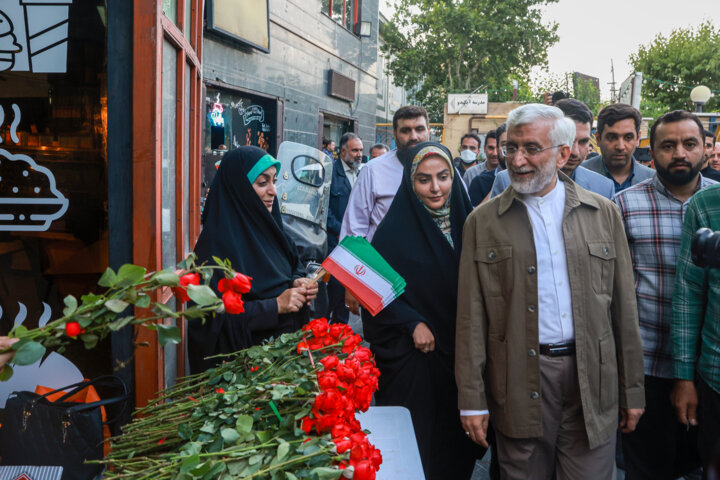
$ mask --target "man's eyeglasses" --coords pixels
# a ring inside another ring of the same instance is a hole
[[[514,158],[519,151],[527,158],[532,158],[544,151],[549,149],[556,148],[563,146],[562,144],[543,148],[539,148],[533,145],[525,147],[518,147],[514,145],[507,145],[501,148],[502,154],[506,157],[510,158]]]

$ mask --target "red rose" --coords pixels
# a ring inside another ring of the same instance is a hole
[[[229,292],[233,292],[240,295],[249,292],[251,288],[251,283],[252,277],[247,276],[237,272],[232,279],[228,279],[224,278],[219,281],[218,286],[218,290],[222,293]]]
[[[351,327],[345,324],[338,323],[330,325],[329,330],[329,335],[335,339],[338,340],[347,333],[352,334]]]
[[[85,332],[85,330],[81,328],[80,324],[77,322],[69,322],[65,324],[65,332],[68,337],[72,337],[73,338],[80,334]]]
[[[376,470],[378,470],[380,466],[382,463],[382,456],[381,452],[377,448],[373,448],[373,450],[370,455],[370,460]]]
[[[372,354],[370,350],[369,349],[365,347],[359,346],[355,351],[353,354],[353,357],[362,363],[368,361],[372,358]]]
[[[175,295],[182,304],[190,300],[189,296],[188,296],[186,287],[189,285],[200,285],[200,275],[196,273],[188,273],[180,277],[179,282],[179,286],[172,289]]]
[[[323,371],[318,373],[318,383],[321,389],[325,391],[337,388],[338,381],[338,377],[334,372],[330,371]]]
[[[320,361],[323,365],[326,371],[327,370],[331,370],[335,368],[336,368],[339,363],[339,358],[335,355],[330,355],[321,359]]]
[[[309,350],[309,346],[307,342],[304,340],[300,342],[299,342],[296,349],[297,353],[300,354],[305,351]]]
[[[342,350],[343,353],[348,353],[352,352],[354,348],[362,342],[362,338],[358,335],[353,335],[345,339]]]
[[[304,434],[309,434],[314,426],[315,426],[315,420],[312,419],[306,416],[302,419],[301,424],[301,429],[306,433]]]
[[[235,292],[231,291],[227,291],[222,295],[222,300],[225,307],[225,311],[230,314],[239,314],[244,312],[244,306],[241,295]]]
[[[352,444],[350,440],[342,439],[337,439],[339,440],[334,440],[334,442],[337,448],[337,452],[342,454],[349,450],[352,446]]]
[[[320,318],[322,319],[317,319],[312,322],[310,328],[312,332],[314,337],[321,338],[328,334],[329,328],[328,321],[324,318]]]
[[[373,480],[376,478],[376,474],[375,470],[373,466],[369,460],[363,460],[353,464],[354,470],[353,480]]]

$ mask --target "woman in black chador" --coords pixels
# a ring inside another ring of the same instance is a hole
[[[213,263],[212,256],[230,260],[234,270],[252,277],[252,287],[249,293],[243,295],[245,313],[238,314],[220,314],[206,319],[204,325],[198,320],[189,321],[189,360],[192,373],[200,372],[215,365],[219,359],[205,360],[207,356],[234,352],[262,342],[269,337],[297,330],[309,319],[306,305],[317,294],[317,285],[307,287],[294,243],[285,233],[276,197],[275,180],[281,164],[261,148],[246,146],[225,153],[210,189],[203,214],[203,230],[194,249],[200,263],[206,261]],[[211,285],[217,291],[218,278],[213,278]]]
[[[470,479],[476,459],[482,458],[484,451],[467,437],[460,423],[454,372],[454,351],[458,269],[461,246],[462,228],[471,206],[464,188],[455,174],[449,150],[440,144],[427,141],[399,154],[404,170],[403,180],[388,212],[375,233],[372,244],[383,257],[407,282],[405,292],[375,317],[363,310],[364,331],[381,372],[379,389],[376,395],[377,405],[404,406],[410,410],[426,479]]]

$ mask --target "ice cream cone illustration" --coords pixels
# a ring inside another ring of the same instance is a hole
[[[14,34],[14,27],[11,21],[7,15],[0,10],[0,71],[4,71],[12,69],[15,63],[15,55],[22,50],[22,46],[16,42],[17,40]]]

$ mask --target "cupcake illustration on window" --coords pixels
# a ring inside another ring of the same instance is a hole
[[[68,199],[56,188],[54,176],[50,170],[36,164],[34,160],[25,154],[12,154],[0,148],[0,231],[46,231],[50,226],[51,222],[61,217],[66,211],[68,207]]]
[[[14,29],[12,22],[4,12],[0,11],[0,71],[3,71],[12,69],[15,63],[15,55],[21,51],[22,51],[22,46],[18,43],[13,31]]]

